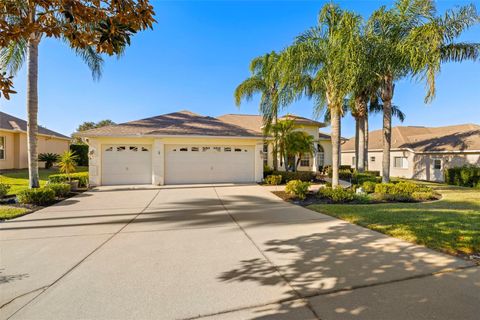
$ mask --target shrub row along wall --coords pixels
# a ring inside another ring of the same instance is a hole
[[[468,166],[449,168],[445,170],[445,182],[451,185],[454,185],[468,187],[475,187],[480,188],[480,167]]]

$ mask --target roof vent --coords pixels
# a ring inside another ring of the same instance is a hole
[[[15,121],[9,121],[9,123],[14,130],[21,130],[21,129]]]

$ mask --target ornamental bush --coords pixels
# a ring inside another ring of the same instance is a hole
[[[70,150],[75,153],[78,157],[76,160],[78,166],[88,166],[88,152],[89,148],[88,145],[84,144],[74,144],[70,145]]]
[[[321,198],[330,200],[335,203],[341,203],[348,202],[352,201],[356,199],[356,195],[354,191],[351,189],[345,189],[340,186],[335,187],[337,188],[326,187],[324,188],[320,188],[318,191],[318,196]]]
[[[65,197],[70,193],[71,189],[71,185],[66,183],[50,183],[45,187],[54,191],[56,197]]]
[[[269,185],[277,185],[281,184],[282,180],[282,176],[280,175],[268,175],[264,180],[265,183]]]
[[[72,173],[68,175],[66,174],[58,174],[50,175],[48,179],[50,183],[65,183],[69,181],[69,176],[71,181],[72,180],[78,180],[79,182],[79,187],[87,187],[89,179],[88,172],[79,172],[77,173]]]
[[[298,180],[292,180],[287,183],[287,184],[285,188],[286,193],[294,196],[300,199],[300,200],[304,200],[306,197],[309,188],[311,184],[309,182]]]
[[[315,173],[310,171],[301,171],[291,172],[279,171],[275,171],[271,174],[274,175],[278,175],[282,176],[282,183],[287,183],[290,181],[294,180],[298,180],[306,182],[308,182],[312,181],[315,177]]]
[[[47,205],[55,201],[55,193],[53,189],[47,188],[35,188],[33,189],[27,189],[20,191],[17,195],[17,199],[19,203],[24,204],[29,204],[42,206],[43,205]]]
[[[445,182],[451,185],[454,185],[468,187],[472,187],[476,186],[480,184],[480,167],[470,166],[463,166],[459,167],[449,168],[445,170],[444,175]]]
[[[2,198],[6,196],[11,187],[11,186],[5,183],[1,182],[0,183],[0,198]]]
[[[363,190],[367,193],[371,193],[375,192],[376,183],[371,181],[365,181],[362,185]]]

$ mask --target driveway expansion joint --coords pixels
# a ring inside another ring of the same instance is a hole
[[[288,280],[279,269],[266,255],[250,236],[233,215],[231,214],[221,198],[218,193],[216,187],[213,187],[215,193],[223,208],[228,215],[237,226],[249,240],[264,258],[275,270],[282,279],[290,288],[294,293],[298,297],[292,300],[302,300],[315,317],[319,320],[321,320],[318,314],[310,304],[310,302],[306,299],[292,286]]]
[[[161,190],[161,188],[153,197],[144,208],[123,226],[109,237],[88,254],[79,261],[65,272],[61,276],[51,283],[47,285],[42,287],[20,295],[15,297],[11,300],[0,307],[0,309],[21,297],[40,290],[40,292],[18,309],[7,318],[8,319],[12,318],[16,314],[45,292],[50,288],[56,284],[78,267],[87,259],[99,250],[106,244],[109,242],[117,235],[129,225],[149,207],[157,197]]]

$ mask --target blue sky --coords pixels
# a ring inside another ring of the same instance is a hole
[[[146,31],[135,36],[131,46],[121,58],[106,58],[103,75],[100,81],[94,82],[87,67],[63,44],[53,39],[43,39],[40,48],[39,79],[39,123],[69,136],[82,121],[97,121],[103,119],[111,119],[116,122],[123,122],[185,109],[205,115],[216,116],[227,113],[258,113],[258,99],[245,103],[238,110],[233,101],[233,92],[236,86],[249,75],[248,65],[251,59],[272,50],[281,50],[290,44],[295,36],[316,23],[316,18],[323,1],[162,1],[153,0],[157,22],[153,31]],[[461,64],[445,64],[437,80],[437,95],[435,100],[428,105],[424,104],[424,84],[405,80],[397,82],[394,102],[408,115],[403,125],[416,125],[435,126],[464,123],[480,123],[480,63],[465,62]],[[15,78],[15,87],[18,92],[10,101],[0,100],[0,110],[25,119],[25,68]],[[381,1],[339,1],[341,6],[367,16],[382,3],[390,3]],[[312,103],[306,99],[290,106],[286,111],[308,117],[313,115]],[[342,123],[342,136],[349,137],[354,134],[354,122],[348,115]],[[462,40],[480,41],[480,25],[463,34]],[[457,5],[465,5],[473,1],[438,1],[439,12]],[[371,117],[371,129],[381,129],[381,115]],[[480,0],[474,2],[480,10]]]

